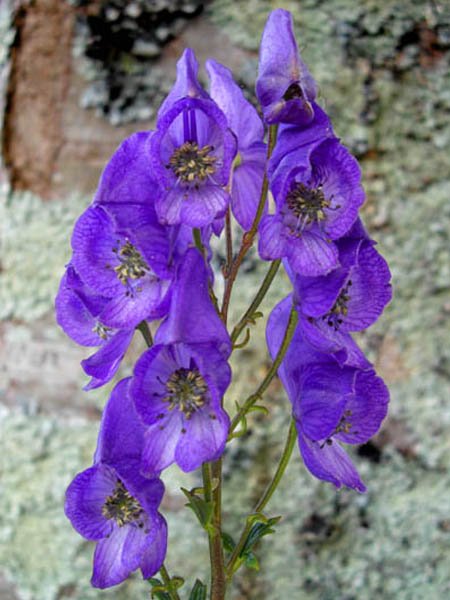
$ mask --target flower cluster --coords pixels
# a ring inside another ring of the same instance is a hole
[[[232,378],[228,361],[234,346],[226,327],[225,299],[220,311],[214,289],[211,240],[229,226],[231,215],[247,234],[233,265],[237,265],[258,231],[261,259],[282,261],[293,285],[293,293],[273,310],[268,322],[267,341],[273,359],[280,353],[292,309],[298,313],[298,324],[278,373],[291,400],[301,452],[307,467],[316,477],[362,491],[365,487],[339,443],[363,443],[377,431],[386,412],[388,391],[350,335],[373,324],[390,298],[389,270],[357,216],[364,197],[358,163],[335,135],[327,115],[315,102],[317,86],[297,51],[290,13],[280,9],[271,13],[263,34],[256,91],[264,119],[244,97],[228,68],[208,59],[209,93],[199,84],[197,62],[191,49],[185,51],[178,63],[176,82],[159,110],[155,130],[136,133],[122,143],[104,170],[94,200],[76,222],[72,237],[72,254],[56,298],[57,321],[76,343],[99,348],[81,364],[90,380],[85,389],[99,388],[114,377],[137,328],[142,331],[149,346],[136,363],[132,376],[117,383],[104,410],[93,466],[77,475],[67,490],[66,514],[79,534],[96,543],[92,584],[100,588],[116,585],[138,568],[147,579],[162,568],[167,542],[167,526],[158,510],[164,491],[160,473],[174,462],[186,473],[222,457],[230,431],[230,419],[224,408],[224,396]],[[279,131],[275,146],[266,144],[264,123]],[[274,197],[274,210],[267,203],[267,183]],[[229,269],[226,285],[231,293],[233,267]]]
[[[351,461],[338,443],[358,444],[366,442],[378,429],[386,414],[389,397],[387,389],[350,334],[365,329],[376,321],[391,298],[390,273],[386,262],[377,251],[358,217],[358,210],[364,200],[360,170],[356,160],[336,137],[326,114],[315,102],[316,85],[300,57],[293,33],[291,15],[280,8],[271,14],[262,38],[260,72],[256,89],[266,120],[279,125],[278,140],[268,166],[269,180],[275,203],[275,213],[263,217],[260,227],[259,250],[261,257],[267,260],[282,259],[293,286],[293,293],[274,308],[267,325],[267,343],[273,359],[279,351],[292,307],[298,314],[298,325],[278,373],[290,398],[297,429],[299,446],[306,466],[314,475],[339,487],[344,485],[364,492],[365,487]]]

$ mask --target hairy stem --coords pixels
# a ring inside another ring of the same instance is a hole
[[[226,587],[225,566],[222,542],[221,529],[221,488],[222,466],[221,458],[213,463],[203,463],[202,468],[204,495],[205,502],[213,502],[214,507],[213,512],[212,527],[207,530],[208,535],[211,571],[210,600],[224,600]]]
[[[264,298],[270,287],[278,271],[281,261],[280,259],[273,261],[258,291],[249,307],[243,316],[234,328],[231,334],[231,339],[233,344],[236,342],[241,332],[252,318],[252,317]]]
[[[254,507],[253,513],[259,513],[263,511],[279,484],[283,476],[290,459],[296,440],[296,429],[294,420],[291,420],[287,438],[284,449],[276,470],[271,481],[263,494]],[[234,574],[239,567],[242,561],[240,556],[252,527],[251,521],[247,519],[247,523],[235,547],[227,565],[227,581],[230,582]]]
[[[246,400],[243,405],[232,420],[230,427],[230,434],[232,434],[243,418],[256,402],[261,399],[264,393],[277,373],[277,371],[283,360],[295,331],[298,320],[298,314],[294,307],[292,307],[284,336],[279,350],[268,372],[255,393],[251,394]]]
[[[221,312],[223,321],[226,325],[228,312],[232,289],[240,267],[245,256],[252,246],[258,229],[259,223],[263,214],[269,187],[269,182],[266,171],[264,175],[258,207],[253,223],[249,231],[244,234],[240,248],[238,253],[226,275],[225,288]],[[267,160],[271,156],[276,140],[278,125],[273,125],[269,127],[269,136],[267,152]]]

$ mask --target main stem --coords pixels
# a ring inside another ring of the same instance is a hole
[[[207,530],[208,534],[211,571],[210,600],[224,600],[226,588],[225,565],[223,550],[221,531],[221,491],[222,463],[221,458],[212,463],[203,463],[202,468],[204,495],[205,502],[213,502],[213,517],[211,527]]]
[[[254,507],[253,513],[259,513],[263,511],[279,484],[283,476],[292,454],[296,439],[296,429],[294,420],[291,420],[289,431],[285,446],[275,473],[270,483],[261,497]],[[239,567],[242,561],[240,555],[244,547],[252,527],[252,522],[247,519],[247,523],[242,533],[238,542],[235,547],[227,565],[227,581],[230,582],[234,574]]]

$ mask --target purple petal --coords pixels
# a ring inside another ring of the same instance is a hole
[[[312,323],[306,318],[302,316],[299,323],[304,337],[310,345],[319,352],[328,354],[333,353],[341,366],[349,366],[361,369],[367,369],[372,367],[371,363],[365,358],[364,354],[350,335],[334,328],[329,326],[322,319],[318,319]]]
[[[143,445],[144,427],[136,412],[134,405],[128,393],[128,386],[131,379],[127,378],[118,382],[114,388],[104,410],[99,433],[97,447],[94,457],[95,462],[103,462],[116,467],[127,460],[140,458]]]
[[[97,352],[81,362],[81,365],[86,374],[92,377],[91,381],[83,388],[86,391],[100,387],[112,379],[117,371],[130,343],[134,333],[134,330],[123,330],[118,332],[103,345]]]
[[[141,321],[147,319],[151,320],[161,318],[167,314],[169,306],[169,290],[170,282],[167,280],[162,280],[150,275],[143,279],[142,287],[137,286],[134,290],[128,290],[123,284],[118,294],[109,301],[100,315],[101,322],[110,327],[119,328],[124,329],[137,326]]]
[[[259,227],[259,237],[258,250],[260,257],[264,260],[272,260],[284,257],[288,251],[287,249],[288,241],[285,234],[283,222],[279,215],[267,215],[262,218]]]
[[[256,92],[264,114],[265,120],[269,123],[284,122],[300,124],[310,122],[314,115],[310,102],[315,99],[317,88],[316,84],[300,57],[293,31],[292,14],[282,9],[278,9],[271,12],[263,32],[260,48],[259,72],[256,84]],[[290,94],[292,89],[295,94]]]
[[[183,260],[178,269],[172,292],[171,307],[168,318],[159,328],[156,337],[158,343],[170,344],[181,342],[188,344],[200,344],[204,343],[215,344],[227,357],[231,350],[231,344],[229,336],[211,301],[208,284],[209,280],[209,274],[203,258],[197,249],[191,248],[186,253]]]
[[[175,83],[170,92],[163,102],[158,113],[158,120],[162,118],[165,113],[172,108],[175,103],[179,100],[186,97],[199,98],[209,98],[208,94],[201,86],[198,80],[198,63],[196,59],[194,51],[190,48],[186,48],[177,63],[177,75]]]
[[[61,281],[58,293],[55,300],[56,318],[58,323],[67,335],[72,338],[75,342],[84,346],[97,346],[104,342],[95,330],[98,321],[85,301],[83,296],[75,289],[69,285],[69,277],[67,271]],[[109,300],[101,298],[101,307]]]
[[[389,398],[389,392],[382,379],[376,376],[374,371],[357,372],[355,384],[355,393],[348,401],[345,409],[351,413],[347,419],[351,425],[349,433],[340,432],[335,437],[341,441],[352,444],[357,444],[364,443],[374,435],[378,430],[387,413]]]
[[[66,490],[65,513],[75,529],[84,537],[89,540],[98,540],[110,534],[113,524],[103,516],[102,509],[106,499],[114,490],[117,479],[115,471],[105,465],[96,465],[78,474]]]
[[[339,268],[325,276],[317,277],[306,277],[298,275],[295,279],[294,288],[301,307],[301,312],[306,315],[315,318],[323,315],[330,311],[335,303],[348,276],[348,270]]]
[[[200,467],[202,463],[214,460],[220,457],[224,450],[228,434],[229,426],[229,420],[228,416],[223,409],[219,408],[212,410],[208,407],[193,413],[190,418],[185,421],[185,433],[181,434],[180,438],[175,451],[175,460],[181,469],[186,472],[194,470]]]
[[[101,589],[107,588],[118,584],[125,580],[134,569],[130,569],[128,564],[124,559],[124,546],[131,527],[129,526],[115,527],[110,536],[103,539],[98,542],[94,553],[94,562],[93,573],[91,581],[92,586]]]
[[[180,211],[180,221],[192,227],[203,227],[211,223],[218,217],[223,216],[230,200],[229,193],[217,185],[207,184],[198,189],[192,188],[184,193]],[[173,192],[171,192],[169,197],[173,197]]]
[[[329,241],[318,235],[309,231],[304,231],[300,237],[296,237],[292,236],[292,243],[287,245],[287,257],[292,268],[295,272],[304,276],[318,276],[326,274],[339,266],[338,251],[336,246],[333,242]]]
[[[231,193],[231,204],[233,213],[237,221],[245,231],[249,230],[255,218],[260,196],[265,167],[266,148],[265,144],[259,143],[253,145],[239,154],[239,165],[234,169]]]
[[[268,173],[271,179],[273,178],[276,170],[281,167],[282,161],[286,156],[286,162],[291,155],[302,147],[306,148],[309,155],[314,149],[318,145],[328,138],[334,137],[334,133],[332,127],[331,122],[327,114],[316,104],[312,103],[314,114],[314,119],[306,125],[300,127],[291,125],[281,125],[278,131],[277,140],[276,144],[268,165]]]
[[[366,488],[352,462],[344,450],[335,442],[321,444],[308,439],[297,425],[299,446],[305,464],[308,469],[315,477],[332,483],[338,488],[344,485],[359,492],[365,492]]]
[[[255,142],[262,142],[264,135],[264,128],[256,110],[245,98],[240,87],[235,82],[230,70],[214,60],[210,59],[206,61],[206,67],[211,83],[210,92],[213,99],[225,114],[230,128],[237,137],[239,150],[248,148]]]
[[[159,422],[149,426],[146,431],[144,448],[142,456],[141,471],[146,476],[151,476],[159,473],[175,461],[175,450],[181,436],[181,431],[184,427],[183,423],[184,419],[182,415],[178,410],[174,410],[169,416]]]
[[[302,375],[302,386],[298,397],[293,403],[294,415],[301,423],[303,432],[312,440],[318,441],[331,437],[340,421],[347,402],[348,395],[352,393],[355,374],[354,369],[342,369],[333,362],[308,365],[304,367]]]
[[[347,304],[347,314],[343,320],[342,331],[357,331],[367,328],[378,319],[387,303],[391,300],[392,290],[389,282],[390,278],[389,267],[384,259],[369,242],[363,241],[358,254],[358,264],[351,269],[349,275],[352,285],[348,290],[349,300]]]
[[[361,185],[361,172],[358,162],[338,140],[326,140],[311,155],[314,176],[316,185],[321,183],[326,200],[331,201],[331,209],[325,209],[326,215],[325,228],[331,239],[337,239],[345,235],[357,218],[359,207],[363,204],[365,197],[364,191]]]
[[[153,517],[153,522],[151,543],[145,552],[142,557],[140,566],[142,573],[144,579],[148,579],[158,572],[161,567],[166,555],[167,547],[167,525],[164,519],[161,515],[158,514]]]

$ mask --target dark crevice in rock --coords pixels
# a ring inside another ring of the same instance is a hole
[[[157,61],[165,45],[177,37],[189,20],[199,15],[207,2],[199,0],[124,0],[87,1],[74,3],[79,6],[76,30],[75,42],[79,55],[84,56],[86,74],[91,80],[81,99],[84,108],[94,108],[114,125],[140,120],[148,120],[154,116],[154,107],[160,104],[172,83],[167,81],[164,72],[157,67]]]

